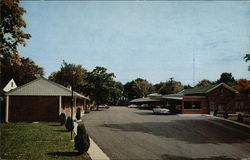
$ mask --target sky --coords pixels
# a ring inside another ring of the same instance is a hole
[[[236,79],[243,78],[250,79],[250,73],[246,67],[250,64],[244,61],[243,57],[246,53],[250,53],[250,21],[250,3],[246,1],[136,1],[26,1],[21,1],[21,5],[26,11],[23,17],[28,25],[23,31],[31,34],[32,38],[26,41],[27,43],[26,47],[19,47],[20,56],[31,58],[35,63],[44,68],[45,74],[47,78],[51,73],[60,69],[63,60],[69,63],[80,64],[85,68],[90,71],[97,66],[102,66],[107,68],[109,72],[113,72],[116,76],[115,80],[125,83],[140,77],[154,84],[163,81],[169,80],[170,77],[174,77],[174,80],[179,81],[186,85],[188,84],[192,85],[203,79],[218,80],[222,72],[230,72]]]

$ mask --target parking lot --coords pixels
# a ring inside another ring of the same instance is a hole
[[[148,110],[139,110],[134,108],[120,107],[111,107],[110,109],[106,109],[99,111],[93,111],[82,118],[89,134],[105,153],[112,159],[180,159],[184,160],[191,159],[221,159],[232,160],[236,159],[249,158],[250,149],[249,138],[249,129],[221,120],[215,119],[212,117],[204,115],[154,115],[152,111]]]

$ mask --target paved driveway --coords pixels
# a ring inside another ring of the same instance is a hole
[[[93,111],[89,114],[85,115],[83,119],[89,134],[105,153],[112,159],[179,159],[183,160],[196,159],[216,159],[220,160],[223,159],[230,160],[248,158],[250,153],[249,134],[248,129],[225,121],[206,116],[160,115],[154,115],[151,111],[122,107],[111,107],[110,109],[101,111]]]

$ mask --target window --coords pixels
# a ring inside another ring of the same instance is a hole
[[[13,82],[11,82],[11,87],[13,87]]]
[[[184,101],[184,109],[201,109],[201,102],[199,101]]]

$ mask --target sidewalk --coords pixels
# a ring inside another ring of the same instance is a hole
[[[98,146],[89,136],[90,140],[90,146],[88,152],[88,153],[92,160],[110,160],[110,159]],[[77,121],[75,122],[74,123],[74,131],[75,135],[77,133],[77,129],[78,123],[83,122],[81,121]],[[84,116],[84,114],[81,115]]]

